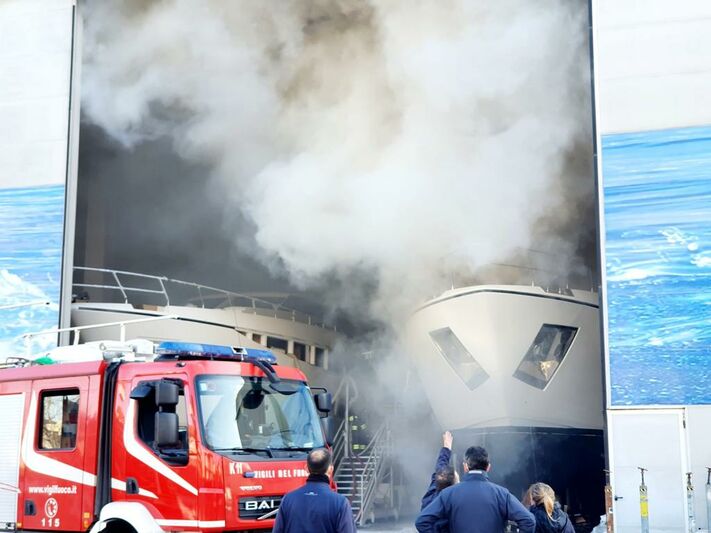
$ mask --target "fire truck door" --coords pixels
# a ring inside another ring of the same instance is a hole
[[[132,381],[131,391],[122,440],[126,450],[125,470],[127,478],[126,498],[138,500],[151,504],[157,508],[166,523],[197,524],[198,517],[197,513],[198,501],[197,479],[198,473],[197,461],[195,417],[190,390],[187,386],[187,376],[173,376],[169,378],[143,376]],[[173,430],[174,440],[169,437],[177,422],[177,434]]]
[[[91,501],[96,475],[85,470],[86,459],[85,454],[95,454],[96,443],[88,442],[86,427],[89,377],[84,376],[77,377],[37,380],[33,382],[27,419],[24,432],[21,453],[24,469],[21,485],[23,489],[20,506],[23,529],[42,530],[82,530],[82,513],[90,511],[81,499],[85,496]]]

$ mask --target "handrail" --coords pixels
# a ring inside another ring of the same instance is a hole
[[[354,379],[350,376],[343,376],[343,377],[335,393],[333,393],[333,403],[335,404],[345,389],[343,388],[347,385],[351,387],[355,395],[349,395],[349,401],[354,401],[358,399],[359,393],[357,385]]]
[[[245,309],[252,308],[256,314],[258,309],[268,309],[279,319],[278,313],[283,313],[285,318],[289,318],[293,321],[328,329],[336,330],[336,327],[315,321],[311,315],[296,310],[282,304],[269,301],[265,299],[197,283],[160,276],[112,269],[78,266],[74,266],[74,271],[91,272],[112,275],[115,285],[82,283],[77,282],[73,283],[73,287],[84,288],[90,288],[120,291],[125,304],[129,303],[129,293],[157,294],[163,297],[166,306],[170,306],[170,293],[165,283],[187,286],[197,291],[197,297],[190,300],[197,300],[204,309],[206,300],[215,299],[215,297],[205,296],[202,291],[211,291],[217,293],[223,304],[229,307],[234,307],[233,299],[244,299],[248,304]],[[120,276],[127,276],[140,278],[153,281],[159,285],[161,289],[149,289],[141,287],[130,286],[121,282]]]
[[[346,420],[344,419],[339,426],[336,432],[336,437],[333,444],[332,451],[333,460],[334,468],[338,468],[345,451],[345,428]]]
[[[26,345],[26,352],[28,356],[31,349],[30,339],[39,336],[68,332],[72,332],[76,333],[73,344],[75,345],[79,344],[80,334],[83,330],[117,326],[120,328],[119,341],[125,342],[126,331],[125,326],[132,324],[140,323],[163,320],[178,319],[177,315],[160,315],[162,316],[151,317],[95,324],[80,326],[76,326],[50,329],[36,332],[26,333],[21,336]]]
[[[355,519],[359,525],[363,525],[366,517],[375,498],[376,492],[385,463],[384,457],[387,447],[389,436],[388,426],[387,421],[380,426],[361,455],[368,457],[360,475],[360,483],[361,505]]]
[[[36,301],[32,301],[28,302],[20,303],[5,305],[0,306],[0,311],[24,307],[28,307],[38,305],[49,305],[52,303],[47,300],[38,300]]]
[[[337,400],[345,395],[345,416],[338,428],[332,450],[334,465],[336,469],[335,477],[339,478],[345,464],[349,465],[352,482],[352,491],[348,494],[352,501],[359,501],[359,507],[354,508],[355,514],[354,519],[357,525],[364,525],[373,504],[378,494],[377,489],[381,484],[392,450],[391,435],[387,419],[376,430],[363,450],[354,453],[350,445],[351,438],[350,403],[358,397],[358,391],[354,380],[349,376],[344,376],[334,394],[334,406]],[[392,482],[390,489],[390,500],[394,502]],[[356,465],[359,472],[356,474]],[[390,469],[392,478],[392,466]],[[345,458],[349,460],[344,463]]]

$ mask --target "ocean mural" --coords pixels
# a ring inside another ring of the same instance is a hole
[[[608,314],[609,378],[612,406],[691,404],[711,404],[711,246],[711,127],[693,127],[649,132],[606,135],[602,139],[602,160]]]
[[[56,335],[45,335],[34,338],[29,343],[21,336],[26,333],[58,328],[63,235],[65,185],[0,189],[0,361],[9,356],[22,355],[28,352],[35,353],[56,346]]]

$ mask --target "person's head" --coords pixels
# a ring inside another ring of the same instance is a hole
[[[549,517],[552,517],[555,503],[555,494],[552,488],[547,484],[538,482],[531,485],[528,491],[528,496],[532,504],[536,506],[542,505]]]
[[[455,469],[451,466],[446,466],[439,469],[435,474],[435,482],[436,490],[440,491],[456,483],[457,482]]]
[[[472,446],[467,449],[464,456],[464,462],[463,466],[465,471],[468,472],[474,470],[480,470],[485,472],[489,471],[490,467],[488,452],[483,447],[477,446]]]
[[[328,449],[322,448],[317,448],[310,451],[307,457],[307,467],[310,474],[321,475],[327,475],[331,467],[331,453]]]

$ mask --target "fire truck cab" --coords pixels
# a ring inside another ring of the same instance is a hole
[[[3,424],[0,439],[0,531],[76,531],[138,533],[177,531],[209,532],[270,530],[283,494],[303,484],[307,472],[304,459],[309,450],[326,445],[331,397],[326,391],[313,396],[301,371],[276,365],[275,357],[268,351],[179,343],[154,344],[143,341],[125,344],[110,342],[59,348],[41,361],[10,360],[0,372],[0,414]]]

